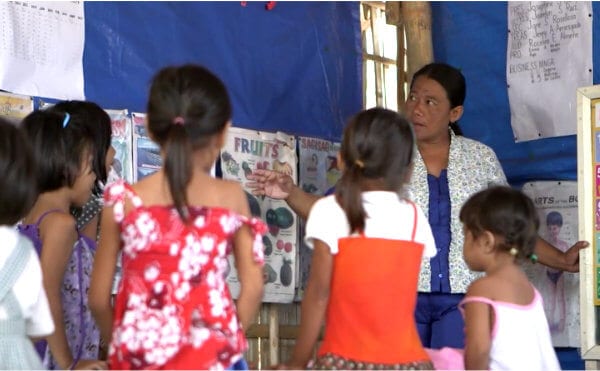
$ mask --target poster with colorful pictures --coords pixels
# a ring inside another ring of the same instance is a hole
[[[136,182],[160,169],[162,165],[162,160],[159,146],[151,140],[146,130],[145,123],[146,114],[133,112],[132,114],[133,132],[133,155],[134,181]]]
[[[111,145],[116,151],[113,163],[113,168],[120,179],[123,179],[129,183],[133,182],[132,144],[132,122],[127,109],[121,110],[114,110],[109,109],[105,110],[111,119],[112,133]]]
[[[340,148],[340,143],[325,140],[311,137],[298,137],[299,161],[299,185],[306,192],[319,195],[323,195],[327,193],[331,193],[341,174],[337,161],[337,154]],[[297,267],[297,272],[298,288],[295,300],[301,300],[306,286],[310,269],[310,264],[312,257],[312,251],[303,241],[305,221],[299,221],[300,226],[299,255]]]
[[[252,215],[260,218],[268,224],[268,232],[263,238],[265,261],[263,269],[263,277],[265,284],[264,302],[285,303],[291,302],[294,298],[295,290],[295,264],[297,257],[297,216],[283,200],[277,200],[266,197],[257,197],[251,194],[246,184],[250,181],[246,178],[255,169],[264,169],[280,171],[289,175],[297,182],[297,168],[296,141],[294,137],[280,132],[276,133],[262,132],[238,128],[230,128],[226,141],[220,155],[223,178],[240,182],[246,193]],[[232,256],[229,256],[229,270],[227,281],[234,298],[238,297],[240,290],[240,285]]]
[[[579,275],[553,269],[541,264],[531,264],[527,263],[523,266],[531,281],[542,295],[544,303],[544,308],[555,347],[579,347],[580,341]],[[540,222],[539,235],[549,243],[559,249],[565,251],[578,241],[578,193],[577,182],[571,181],[539,181],[525,184],[522,189],[534,202]]]
[[[30,113],[33,111],[33,98],[29,96],[20,95],[4,92],[0,92],[0,115],[9,121],[15,123],[19,122]]]

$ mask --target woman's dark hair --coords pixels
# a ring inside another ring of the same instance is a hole
[[[517,258],[529,258],[533,253],[538,234],[539,220],[533,203],[530,198],[521,192],[506,186],[494,186],[475,194],[468,199],[461,209],[459,216],[466,229],[470,231],[476,239],[485,231],[491,232],[498,238],[499,242],[496,246],[497,249],[508,251],[513,247],[518,250]]]
[[[444,89],[450,102],[451,108],[464,105],[466,94],[466,82],[462,73],[456,68],[447,64],[441,63],[431,63],[424,66],[414,74],[410,86],[412,87],[417,77],[423,76],[438,82]],[[450,122],[450,126],[456,135],[461,135],[463,134],[457,122]]]
[[[147,108],[147,121],[148,129],[152,137],[161,147],[165,152],[165,159],[164,168],[172,198],[179,215],[187,222],[187,195],[186,189],[191,179],[192,173],[192,151],[206,146],[214,135],[222,132],[231,118],[232,112],[230,100],[225,86],[218,77],[205,68],[197,65],[186,65],[178,67],[167,67],[157,73],[152,80]]]
[[[33,157],[37,168],[36,175],[36,182],[40,193],[56,190],[64,186],[72,186],[79,174],[84,154],[91,153],[93,139],[87,131],[76,122],[71,122],[70,115],[65,113],[42,111],[38,110],[31,113],[22,121],[21,127],[31,144],[33,151]]]
[[[28,213],[36,200],[38,194],[36,184],[36,170],[31,147],[25,136],[17,127],[5,120],[0,118],[0,175],[0,217],[0,225],[14,225]]]
[[[101,184],[106,182],[107,178],[106,165],[106,156],[111,144],[112,129],[110,116],[98,105],[93,102],[72,100],[74,101],[62,101],[47,109],[47,111],[70,114],[71,123],[80,127],[87,132],[89,137],[93,138],[92,161],[92,170],[96,174],[95,193],[100,192]]]
[[[563,219],[562,214],[556,211],[551,211],[546,217],[546,225],[555,225],[561,227],[562,227],[563,223]]]
[[[396,112],[382,108],[373,108],[359,113],[350,120],[344,131],[340,152],[341,158],[344,164],[344,171],[336,186],[335,198],[345,212],[349,223],[351,232],[364,231],[366,214],[363,207],[361,193],[366,182],[379,182],[383,188],[391,191],[400,192],[403,185],[409,178],[412,167],[412,163],[415,140],[412,126],[402,115]]]

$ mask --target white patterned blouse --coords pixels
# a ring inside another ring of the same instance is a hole
[[[460,210],[465,201],[473,194],[492,185],[507,185],[507,180],[499,162],[493,150],[486,145],[477,141],[456,135],[450,129],[451,141],[447,173],[451,205],[451,240],[449,254],[450,287],[452,293],[465,293],[470,283],[482,274],[469,270],[464,260],[462,252],[464,240],[464,236],[459,216]],[[429,193],[426,168],[420,153],[416,151],[413,173],[408,188],[409,198],[419,205],[427,217],[429,208]],[[424,259],[421,267],[418,292],[431,292],[431,267],[428,259]]]

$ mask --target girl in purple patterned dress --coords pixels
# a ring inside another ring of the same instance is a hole
[[[105,362],[98,361],[99,333],[91,316],[87,303],[87,294],[95,248],[94,241],[81,235],[76,227],[75,219],[69,212],[70,206],[81,206],[89,200],[96,176],[92,168],[94,138],[66,113],[35,111],[22,121],[22,128],[31,141],[37,168],[37,186],[40,193],[33,207],[18,229],[31,239],[40,257],[45,289],[55,325],[55,332],[47,338],[47,346],[38,344],[38,351],[42,351],[44,366],[50,369],[80,369],[105,368]]]

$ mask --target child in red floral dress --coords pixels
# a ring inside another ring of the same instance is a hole
[[[105,207],[102,214],[100,242],[95,261],[90,292],[90,304],[104,339],[110,340],[109,367],[117,369],[222,369],[231,367],[242,358],[247,346],[244,331],[250,324],[259,306],[263,291],[262,270],[262,236],[267,228],[261,220],[251,218],[246,197],[239,184],[211,177],[210,170],[224,142],[231,117],[231,106],[225,86],[217,77],[203,67],[188,65],[163,69],[153,78],[147,110],[147,129],[152,138],[160,145],[164,166],[157,172],[132,185],[119,181],[105,190]],[[237,304],[233,302],[224,277],[227,255],[233,251],[241,289]],[[120,248],[123,254],[122,278],[113,308],[110,303],[111,284]]]

